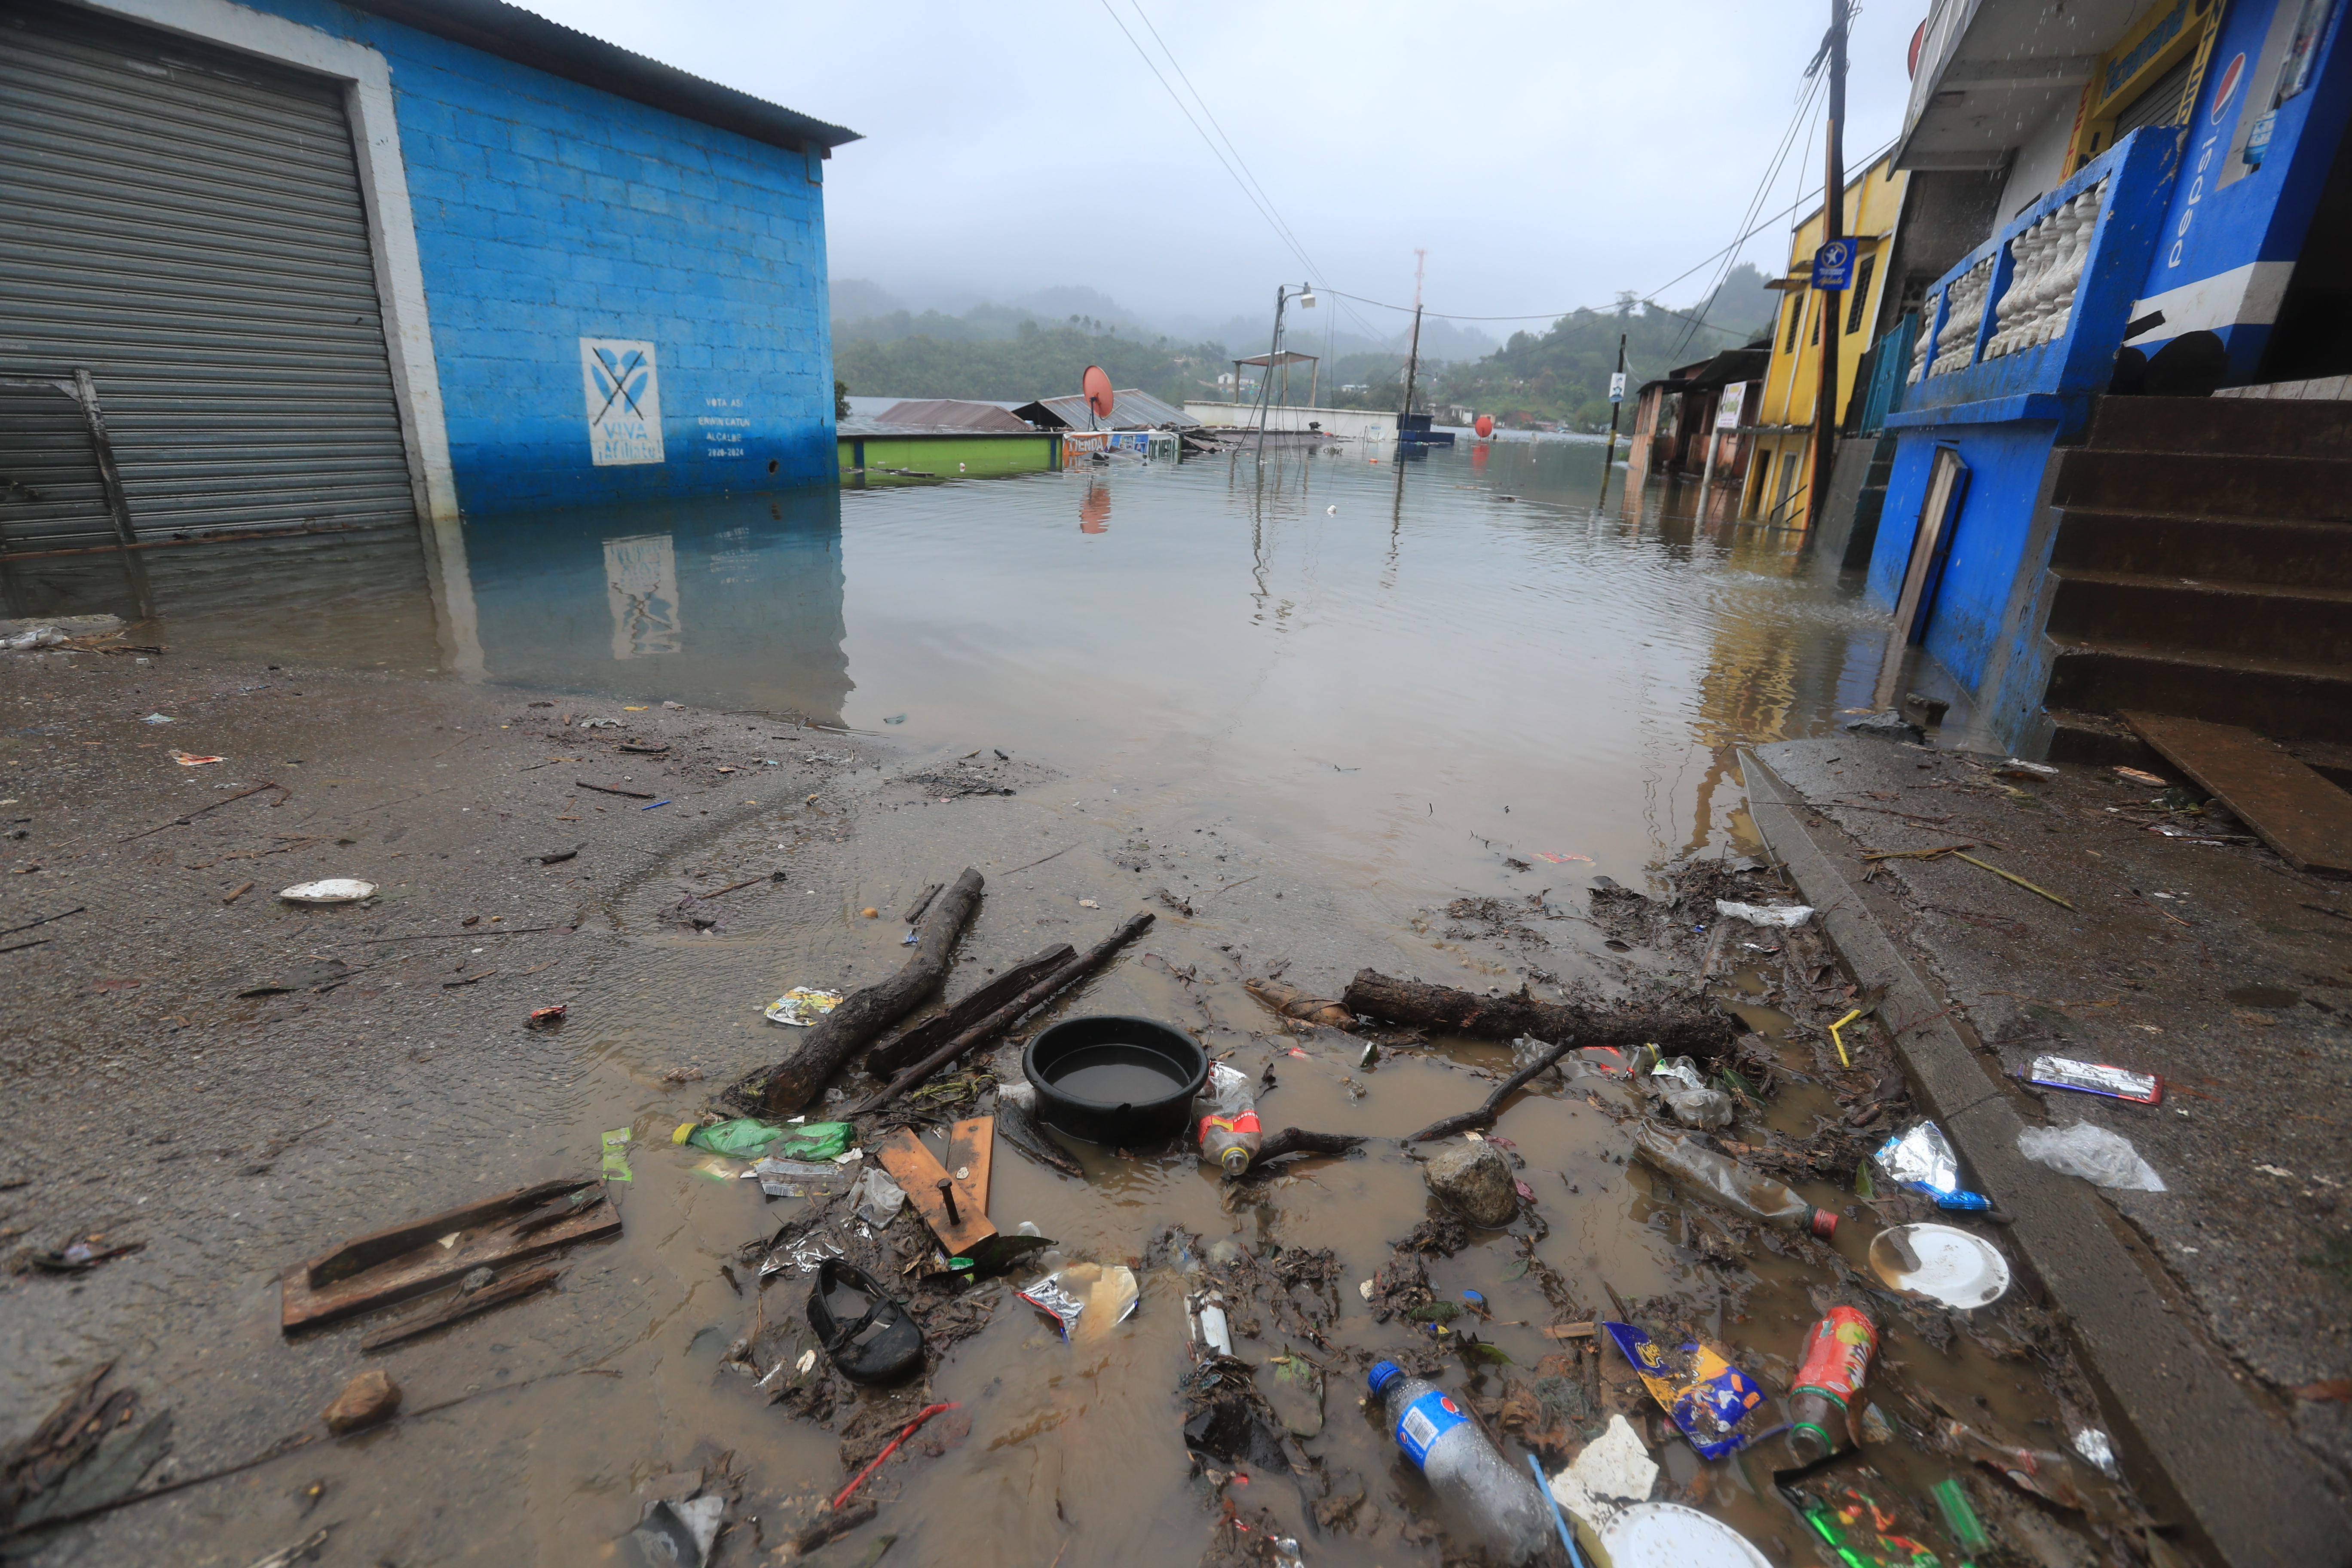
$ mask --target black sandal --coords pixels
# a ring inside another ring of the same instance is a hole
[[[807,1308],[808,1321],[829,1358],[845,1377],[861,1384],[880,1384],[903,1375],[921,1363],[924,1340],[903,1303],[889,1298],[868,1274],[839,1258],[823,1261]]]

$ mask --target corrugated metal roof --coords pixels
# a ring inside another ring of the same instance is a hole
[[[500,0],[349,0],[357,8],[488,54],[764,142],[796,151],[828,149],[861,139],[860,134],[776,105],[618,47]]]
[[[890,425],[950,427],[1003,433],[1030,433],[1034,426],[996,404],[947,399],[899,401],[875,416],[878,422]]]
[[[1194,427],[1198,423],[1172,405],[1139,389],[1119,389],[1114,392],[1114,408],[1108,423],[1112,428]],[[1015,415],[1033,423],[1054,425],[1067,428],[1087,429],[1093,423],[1083,394],[1038,400],[1013,410]]]

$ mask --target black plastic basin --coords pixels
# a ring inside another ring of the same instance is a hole
[[[1042,1031],[1031,1039],[1022,1057],[1024,1074],[1037,1091],[1039,1121],[1081,1140],[1109,1147],[1139,1148],[1165,1142],[1188,1129],[1190,1104],[1204,1084],[1210,1068],[1205,1052],[1189,1036],[1164,1025],[1139,1017],[1104,1016],[1066,1019]]]

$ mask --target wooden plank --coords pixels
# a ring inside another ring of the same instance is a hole
[[[520,1261],[570,1246],[617,1235],[623,1224],[613,1205],[596,1200],[566,1217],[549,1219],[549,1204],[560,1194],[597,1185],[575,1179],[527,1188],[371,1235],[287,1268],[283,1274],[282,1329],[289,1333],[330,1323],[377,1308],[408,1300],[460,1279],[476,1268]]]
[[[959,1205],[987,1215],[993,1142],[993,1117],[982,1117],[952,1123],[944,1165],[951,1180],[956,1184]]]
[[[981,988],[925,1020],[893,1031],[868,1047],[863,1062],[866,1071],[877,1077],[896,1073],[989,1015],[1053,969],[1074,956],[1073,947],[1064,942],[1024,960]]]
[[[2263,841],[2297,868],[2332,877],[2352,877],[2352,797],[2275,744],[2242,727],[2159,714],[2126,712],[2121,716],[2148,743],[2250,826]]]
[[[1540,1331],[1545,1337],[1557,1340],[1570,1339],[1593,1338],[1595,1334],[1595,1324],[1591,1321],[1555,1324],[1543,1327]]]
[[[361,1341],[362,1351],[373,1351],[399,1343],[532,1293],[553,1284],[562,1272],[554,1268],[538,1268],[493,1282],[468,1295],[463,1295],[429,1310],[368,1335]]]
[[[891,1177],[907,1192],[908,1199],[951,1255],[962,1255],[998,1232],[984,1212],[968,1205],[958,1192],[958,1219],[950,1222],[938,1185],[948,1179],[948,1173],[911,1131],[904,1128],[875,1144],[875,1152]]]

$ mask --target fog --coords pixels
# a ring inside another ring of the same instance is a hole
[[[1415,247],[1426,248],[1428,308],[1461,317],[1536,317],[1474,323],[1493,338],[1627,291],[1680,305],[1706,294],[1717,262],[1670,283],[1734,238],[1795,118],[1828,5],[1705,0],[1460,7],[1370,4],[1347,6],[1087,0],[1028,9],[911,2],[879,7],[676,0],[654,8],[610,0],[539,0],[542,13],[626,47],[862,133],[826,165],[831,276],[869,281],[914,309],[1016,300],[1053,288],[1088,289],[1160,331],[1208,334],[1236,317],[1265,318],[1277,282],[1307,280],[1392,306],[1412,301]],[[1926,8],[1911,3],[1863,10],[1853,24],[1847,147],[1850,172],[1899,129],[1908,42]],[[1761,204],[1760,216],[1819,201],[1822,100],[1816,94]],[[1384,338],[1399,328],[1395,311],[1337,299],[1339,329]],[[1203,140],[1221,128],[1255,178],[1287,240]],[[1771,222],[1738,254],[1773,274],[1785,261],[1789,222]]]

